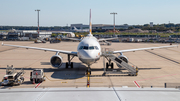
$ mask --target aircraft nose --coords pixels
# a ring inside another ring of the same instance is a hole
[[[89,59],[93,59],[94,58],[93,53],[86,51],[82,51],[78,54],[82,57],[80,58]]]

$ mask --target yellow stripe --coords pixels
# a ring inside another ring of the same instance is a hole
[[[90,29],[89,30],[92,35],[92,30],[91,32],[92,26],[90,21]]]

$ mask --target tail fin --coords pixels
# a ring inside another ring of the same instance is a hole
[[[74,25],[74,30],[78,30],[77,29]]]
[[[91,16],[91,8],[90,10],[90,14],[89,27],[89,34],[92,35],[92,29]]]

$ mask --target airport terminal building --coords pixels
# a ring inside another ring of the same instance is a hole
[[[34,39],[38,37],[50,37],[52,34],[52,32],[41,31],[40,30],[39,35],[37,30],[18,30],[12,29],[14,30],[9,31],[7,35],[6,36],[7,39],[10,40],[17,40],[23,38],[27,39],[26,40],[30,39]]]
[[[109,30],[114,29],[114,25],[106,24],[92,24],[92,29],[102,29]],[[79,24],[71,24],[70,29],[73,30],[74,28],[74,27],[81,30],[84,29],[89,29],[89,25]],[[131,25],[125,24],[123,25],[115,25],[115,28],[118,29],[129,29],[127,28]]]

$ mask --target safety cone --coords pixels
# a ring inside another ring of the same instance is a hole
[[[35,84],[35,79],[33,77],[33,84]]]

